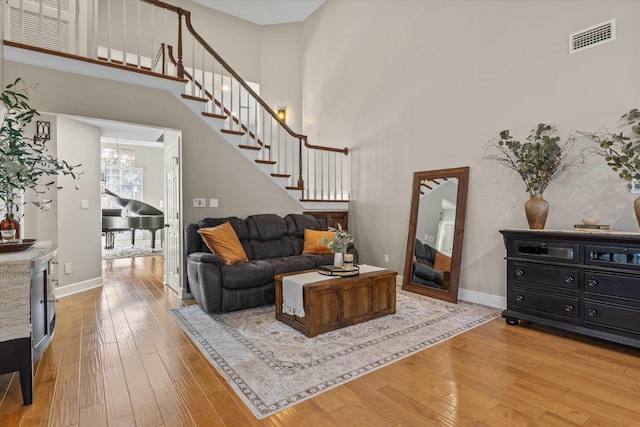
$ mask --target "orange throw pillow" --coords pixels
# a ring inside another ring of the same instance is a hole
[[[304,229],[304,245],[303,249],[302,254],[329,254],[333,252],[328,247],[321,242],[325,238],[332,242],[335,232],[325,231],[320,231],[308,229]]]
[[[237,262],[244,262],[248,261],[246,254],[231,224],[228,221],[215,227],[202,228],[196,231],[202,236],[204,242],[209,249],[220,257],[226,265],[231,265]]]
[[[451,257],[445,255],[438,251],[436,251],[436,254],[434,260],[434,269],[441,271],[445,271],[450,272],[451,268]]]

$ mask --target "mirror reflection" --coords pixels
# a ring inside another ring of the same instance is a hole
[[[412,200],[403,289],[454,302],[457,301],[458,284],[467,189],[468,167],[460,168],[420,172],[414,173]]]

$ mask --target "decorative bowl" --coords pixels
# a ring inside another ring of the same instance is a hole
[[[583,224],[588,225],[597,225],[600,219],[598,218],[583,218],[582,220]]]
[[[21,239],[14,242],[0,242],[0,253],[18,252],[25,250],[29,248],[35,244],[37,240],[35,239]]]

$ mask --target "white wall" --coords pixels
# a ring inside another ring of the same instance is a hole
[[[282,107],[286,107],[286,123],[294,132],[301,133],[302,129],[302,102],[301,61],[302,55],[299,36],[302,24],[296,23],[294,24],[270,25],[261,27],[261,47],[260,51],[261,59],[261,74],[260,78],[261,88],[261,96],[274,111]],[[314,143],[321,144],[315,140]]]
[[[640,12],[640,2],[607,0],[593,1],[415,1],[329,0],[302,24],[302,72],[304,133],[326,144],[350,147],[353,158],[353,193],[349,224],[364,262],[384,265],[383,254],[391,254],[390,268],[403,271],[413,172],[470,165],[469,190],[460,287],[470,290],[505,296],[506,278],[503,243],[498,229],[527,226],[522,206],[528,197],[520,178],[511,171],[481,161],[485,143],[506,128],[523,137],[541,121],[556,124],[565,138],[573,127],[592,131],[604,125],[613,127],[619,117],[640,102],[640,28],[636,22]],[[544,196],[552,204],[546,228],[570,228],[582,218],[597,216],[617,230],[637,231],[631,195],[601,159],[592,159],[587,168],[573,171],[551,185]],[[568,34],[616,17],[617,41],[568,55]]]
[[[58,273],[58,286],[63,287],[89,281],[101,283],[102,272],[101,261],[101,249],[100,162],[100,129],[59,115],[57,119],[57,156],[73,165],[82,164],[80,168],[83,173],[78,182],[69,176],[58,176],[58,183],[62,188],[58,193],[58,261],[60,267]],[[66,275],[63,266],[67,263],[71,263],[71,273]],[[81,209],[82,200],[88,201],[89,209]],[[37,105],[34,97],[34,105]]]

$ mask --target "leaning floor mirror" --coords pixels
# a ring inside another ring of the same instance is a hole
[[[469,167],[456,168],[418,172],[414,173],[408,237],[402,289],[451,302],[457,302],[467,194]]]

